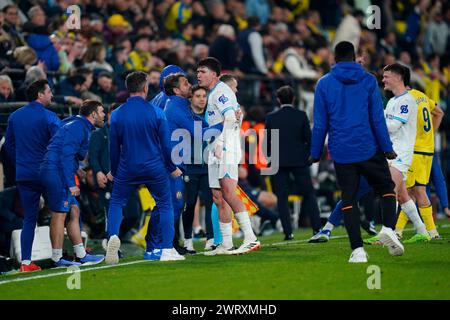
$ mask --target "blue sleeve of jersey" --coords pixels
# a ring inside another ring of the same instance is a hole
[[[373,129],[376,140],[381,151],[385,152],[389,152],[393,151],[392,143],[390,139],[388,129],[387,127],[383,109],[383,105],[380,92],[375,78],[371,76],[371,80],[372,84],[371,89],[369,100],[369,117],[372,129]]]
[[[156,113],[158,118],[158,134],[162,151],[163,156],[166,163],[166,167],[168,168],[169,172],[175,171],[177,167],[175,165],[172,161],[171,156],[171,141],[170,132],[167,119],[164,113],[161,109],[155,108]]]
[[[328,130],[328,114],[325,99],[325,94],[322,88],[323,84],[320,80],[317,84],[316,90],[314,98],[314,124],[312,132],[311,145],[311,157],[315,159],[320,159],[322,154],[325,140]]]
[[[110,157],[111,173],[113,177],[116,175],[119,164],[120,158],[121,135],[119,126],[116,120],[115,112],[113,112],[111,116],[110,123],[110,136],[109,140],[110,150]]]
[[[62,124],[62,122],[57,116],[54,112],[49,111],[48,121],[48,125],[47,126],[50,137],[53,137],[54,135],[61,126]]]
[[[72,187],[76,186],[74,176],[76,172],[73,172],[73,164],[75,160],[77,160],[76,156],[79,150],[81,144],[82,136],[83,132],[78,130],[77,126],[73,125],[71,126],[66,126],[62,128],[64,137],[62,150],[61,157],[61,166],[63,170],[64,178],[67,187]]]

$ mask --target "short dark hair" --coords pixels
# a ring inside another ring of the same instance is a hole
[[[86,81],[86,80],[85,76],[78,74],[77,74],[68,78],[68,82],[74,87],[76,87],[78,85],[83,85]]]
[[[49,85],[49,83],[46,79],[42,79],[36,81],[32,83],[27,87],[26,94],[28,101],[33,101],[38,99],[38,93],[42,93],[46,90],[46,85]]]
[[[175,88],[179,88],[180,84],[180,78],[185,77],[183,78],[187,77],[183,74],[181,73],[176,73],[168,75],[164,79],[164,90],[168,96],[172,96],[175,95],[174,90]]]
[[[295,97],[293,88],[290,86],[286,85],[281,87],[276,91],[276,95],[278,99],[281,104],[291,104],[295,101],[294,100]]]
[[[128,74],[125,81],[126,87],[130,94],[131,93],[136,93],[143,92],[146,85],[147,80],[148,76],[145,72],[140,71],[136,71],[129,74]]]
[[[231,83],[229,82],[233,80],[237,81],[236,77],[230,74],[225,74],[221,76],[220,76],[219,80],[225,83]]]
[[[18,10],[18,6],[15,4],[7,4],[9,5],[4,6],[2,10],[6,15],[6,12],[11,8],[17,8]]]
[[[199,62],[197,66],[197,68],[201,67],[205,67],[209,69],[217,74],[217,76],[220,76],[222,68],[221,63],[216,58],[212,57],[207,57]]]
[[[401,76],[401,77],[404,82],[406,77],[407,79],[407,74],[409,71],[410,70],[406,70],[406,68],[402,65],[398,63],[394,63],[384,67],[383,70],[384,72],[389,71],[393,73],[395,73]]]
[[[90,69],[86,67],[79,67],[75,70],[74,74],[76,74],[81,75],[86,77],[87,76],[94,73],[93,72],[91,69]]]
[[[87,117],[92,113],[97,110],[98,106],[99,107],[104,105],[100,102],[95,100],[84,100],[79,110],[79,114],[84,116]]]
[[[340,41],[335,47],[335,60],[336,62],[347,61],[355,61],[355,49],[354,45],[350,42],[346,41]]]
[[[410,71],[409,67],[405,66],[403,66],[405,69],[405,73],[403,79],[404,85],[406,86],[410,86],[411,75],[411,71]]]
[[[204,86],[200,86],[197,84],[193,86],[192,85],[191,91],[192,95],[196,94],[194,93],[200,90],[204,90],[207,94],[208,92],[207,88],[203,87]]]

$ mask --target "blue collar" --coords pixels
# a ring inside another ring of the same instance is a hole
[[[36,107],[44,108],[45,110],[45,106],[36,100],[35,100],[31,102],[30,101],[29,106]]]
[[[127,102],[136,101],[141,101],[146,102],[146,100],[140,96],[131,96],[127,98]]]
[[[408,93],[408,91],[405,91],[405,92],[399,95],[400,96],[395,96],[394,99],[396,99]]]
[[[84,124],[90,131],[95,130],[95,126],[88,120],[87,119],[85,116],[81,115],[77,115],[76,118],[81,120]]]

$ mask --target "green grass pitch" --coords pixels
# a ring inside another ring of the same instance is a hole
[[[383,246],[364,246],[369,255],[369,263],[353,265],[347,262],[351,252],[345,230],[341,227],[337,228],[333,234],[336,238],[325,244],[307,244],[311,229],[297,230],[294,241],[288,242],[281,241],[282,237],[279,233],[260,238],[264,248],[256,252],[240,256],[230,256],[208,257],[202,255],[188,256],[185,261],[165,262],[142,261],[142,255],[124,258],[118,266],[99,265],[81,268],[80,279],[80,289],[68,289],[67,282],[72,274],[66,273],[65,269],[51,269],[29,274],[19,274],[0,276],[0,299],[195,299],[205,300],[214,299],[248,299],[252,300],[267,299],[273,300],[286,299],[450,299],[450,225],[447,220],[439,222],[439,231],[443,239],[424,244],[405,245],[405,255],[400,257],[391,257]],[[368,267],[374,265],[380,268],[379,289],[369,289],[367,283],[376,284],[373,279],[374,273],[368,271]],[[201,249],[204,243],[196,242],[196,248]],[[407,239],[414,233],[404,232]],[[235,238],[235,244],[239,244],[241,240]]]

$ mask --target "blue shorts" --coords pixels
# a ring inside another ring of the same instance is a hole
[[[45,188],[45,199],[50,210],[53,212],[69,213],[71,205],[79,205],[75,197],[71,194],[69,189],[64,185],[63,181],[58,172],[55,172],[55,170],[46,170],[42,170],[40,175],[42,184]]]

